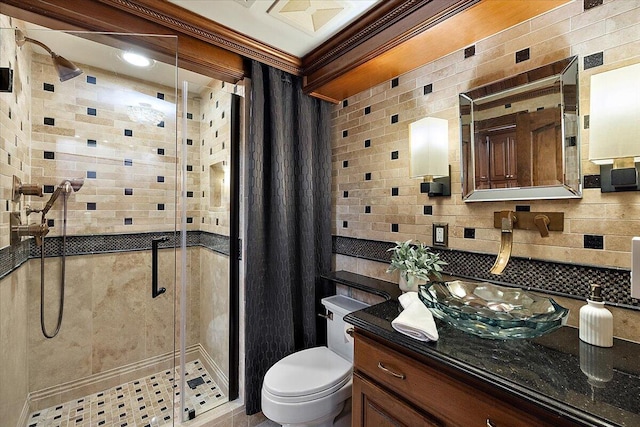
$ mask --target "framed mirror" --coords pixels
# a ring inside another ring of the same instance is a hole
[[[582,198],[580,159],[578,96],[578,60],[573,56],[472,90],[459,95],[461,138],[462,197],[465,202],[572,198]]]

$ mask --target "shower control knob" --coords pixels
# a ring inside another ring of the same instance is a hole
[[[47,223],[43,223],[39,224],[33,223],[35,224],[23,225],[13,225],[11,231],[15,233],[20,237],[31,236],[36,237],[36,243],[39,247],[42,243],[42,239],[49,231]]]
[[[35,184],[24,184],[19,187],[19,192],[24,195],[29,195],[41,197],[43,196],[43,188],[41,185]]]

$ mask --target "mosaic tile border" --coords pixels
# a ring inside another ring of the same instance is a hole
[[[30,242],[25,240],[19,244],[10,246],[0,249],[0,279],[5,277],[24,263],[30,259]]]
[[[589,284],[594,283],[603,284],[603,296],[606,302],[612,305],[636,310],[640,310],[640,300],[632,298],[630,294],[630,270],[583,265],[562,263],[516,257],[512,257],[506,270],[498,279],[488,272],[495,261],[495,255],[477,253],[433,247],[432,251],[437,253],[448,263],[445,272],[452,275],[473,279],[484,280],[497,284],[501,284],[573,298],[585,299],[589,293]],[[333,236],[333,253],[343,255],[386,263],[390,261],[392,254],[386,251],[395,245],[391,242],[376,241],[338,236]]]
[[[114,235],[95,235],[67,236],[67,255],[89,255],[93,254],[150,250],[152,239],[167,236],[169,240],[160,243],[159,248],[169,248],[180,245],[181,233],[165,232],[120,234]],[[41,257],[41,248],[35,245],[34,239],[27,239],[18,244],[0,249],[0,279],[5,277],[29,259]],[[213,233],[201,231],[187,231],[187,247],[201,246],[215,252],[229,256],[229,237]],[[45,241],[45,257],[51,257],[62,256],[62,237],[47,237]]]

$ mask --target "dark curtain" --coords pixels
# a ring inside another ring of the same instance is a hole
[[[251,414],[261,411],[261,387],[264,374],[276,361],[293,352],[316,345],[316,301],[330,291],[324,290],[319,275],[331,269],[331,187],[330,104],[303,94],[300,78],[253,61],[252,65],[248,149],[246,166],[248,170],[247,194],[246,307],[246,413]]]

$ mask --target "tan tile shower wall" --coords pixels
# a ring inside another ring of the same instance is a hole
[[[64,178],[85,177],[85,182],[81,190],[69,197],[68,234],[112,233],[173,230],[175,206],[176,152],[175,89],[117,76],[110,72],[79,64],[85,74],[65,82],[59,82],[49,57],[35,53],[32,58],[31,91],[33,106],[31,114],[32,146],[32,180],[37,184],[58,185]],[[131,106],[152,108],[163,112],[164,127],[142,122],[131,111]],[[47,217],[56,221],[49,235],[61,235],[62,202],[58,200]],[[31,206],[42,207],[51,194],[46,194],[42,199],[31,197]],[[44,84],[54,85],[54,91],[44,90]],[[95,77],[95,85],[86,81],[88,76]],[[45,124],[45,118],[56,120],[53,124]],[[95,109],[95,115],[89,115],[89,108]],[[158,98],[159,93],[164,94],[164,101]],[[89,145],[88,140],[96,141],[94,145]],[[132,194],[124,193],[128,188]]]
[[[229,272],[229,257],[209,250],[200,250],[200,271],[199,302],[200,312],[198,317],[199,341],[228,382],[229,376]]]
[[[159,286],[165,286],[167,291],[155,299],[151,297],[151,251],[67,257],[64,317],[58,337],[49,340],[44,338],[40,330],[40,260],[29,260],[28,296],[29,342],[29,373],[30,391],[35,391],[103,372],[129,364],[174,351],[174,287],[170,279],[174,277],[175,266],[173,250],[161,250],[159,254]],[[45,279],[47,300],[45,318],[47,329],[51,332],[55,326],[57,314],[60,271],[60,258],[48,258],[44,264],[47,274]]]
[[[12,178],[15,174],[24,182],[30,181],[30,166],[29,149],[31,137],[29,125],[29,112],[31,108],[30,83],[24,76],[29,74],[30,64],[29,58],[31,53],[28,48],[21,50],[16,48],[13,27],[24,29],[24,24],[0,14],[0,34],[0,66],[14,69],[13,93],[0,93],[0,201],[0,248],[9,245],[9,212],[19,211],[21,204],[11,202]],[[24,264],[12,274],[0,280],[0,420],[8,425],[17,425],[22,410],[25,404],[29,390],[28,344],[27,335],[28,322],[27,311],[27,268]]]
[[[25,46],[21,49],[16,46],[13,28],[25,28],[22,22],[0,15],[0,50],[0,66],[10,68],[14,71],[13,86],[13,91],[9,93],[0,93],[0,201],[0,247],[8,246],[10,241],[9,226],[9,214],[13,211],[20,211],[25,202],[12,203],[12,183],[14,175],[21,179],[23,183],[27,183],[31,180],[30,155],[31,136],[30,119],[30,112],[32,107],[31,90],[31,82],[29,78],[31,66],[31,49],[29,45]]]
[[[28,320],[26,307],[28,302],[26,280],[27,282],[27,266],[23,266],[10,275],[0,280],[0,419],[12,426],[17,425],[20,414],[26,401],[29,390],[28,342],[27,338]]]
[[[199,230],[202,224],[199,218],[201,217],[201,200],[202,182],[200,149],[201,139],[200,131],[201,129],[201,97],[197,97],[192,94],[189,94],[187,105],[187,111],[190,115],[187,116],[187,133],[186,138],[191,141],[187,143],[186,149],[187,155],[187,165],[191,167],[191,171],[186,171],[186,195],[191,197],[186,197],[186,214],[188,218],[192,218],[191,223],[187,223],[187,230]],[[183,126],[179,126],[180,130]]]
[[[211,86],[202,91],[201,98],[200,152],[201,166],[199,170],[201,174],[201,192],[197,196],[201,202],[200,230],[206,231],[229,236],[230,206],[229,182],[231,130],[230,123],[231,113],[230,109],[231,97],[229,90],[230,84],[222,82],[214,82]],[[212,170],[222,169],[222,177],[213,175]],[[219,193],[218,201],[214,201],[215,192]]]
[[[392,88],[389,82],[374,87],[348,99],[348,106],[336,105],[332,118],[332,130],[334,235],[388,241],[416,239],[432,244],[431,226],[433,222],[449,224],[449,248],[497,254],[501,232],[493,227],[493,212],[523,204],[531,205],[531,211],[559,211],[565,213],[564,233],[552,232],[549,238],[543,240],[537,233],[517,230],[514,234],[513,255],[554,261],[630,268],[630,237],[640,235],[640,199],[636,193],[601,194],[599,189],[585,189],[582,200],[464,203],[461,199],[458,106],[458,93],[512,75],[573,55],[580,56],[580,111],[582,116],[589,114],[589,84],[591,75],[640,61],[640,3],[616,0],[583,12],[583,1],[575,1],[476,43],[476,55],[464,60],[464,51],[458,51],[399,77],[399,86]],[[449,119],[449,160],[452,170],[452,198],[430,198],[419,192],[419,180],[409,178],[408,124],[425,116]],[[583,174],[599,174],[599,169],[588,161],[589,130],[583,130],[581,121],[581,157]],[[582,242],[585,234],[604,235],[604,250],[585,249]],[[582,57],[603,51],[604,65],[584,70]],[[529,47],[531,59],[515,65],[515,52]],[[466,227],[475,229],[475,239],[465,239],[463,234]],[[424,215],[424,205],[433,206],[433,215]],[[425,95],[423,87],[433,84],[433,92]],[[391,196],[392,187],[398,187],[398,196]],[[391,123],[391,116],[398,114],[398,123]],[[398,224],[398,232],[391,232],[391,224]],[[364,115],[365,107],[371,107],[371,114]],[[365,213],[365,206],[371,206],[371,213]],[[365,140],[370,140],[370,147],[365,148]],[[367,173],[371,174],[371,180],[364,180]],[[399,158],[391,159],[396,150]]]

